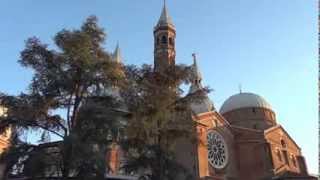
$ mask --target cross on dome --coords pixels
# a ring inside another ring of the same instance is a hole
[[[240,82],[239,87],[239,93],[242,93],[242,84]]]

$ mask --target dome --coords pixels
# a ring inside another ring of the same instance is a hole
[[[202,98],[197,100],[196,101],[191,103],[190,105],[192,110],[195,114],[199,114],[212,111],[214,110],[214,106],[212,102],[209,98],[209,97],[206,96]]]
[[[272,108],[270,104],[262,97],[258,95],[251,93],[238,93],[240,94],[236,94],[230,97],[225,101],[220,109],[220,113],[223,114],[230,111],[238,109],[243,108],[251,107],[264,108],[268,109],[272,111]]]

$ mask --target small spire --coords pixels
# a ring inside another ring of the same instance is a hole
[[[194,76],[195,76],[194,78],[199,81],[203,80],[202,79],[202,76],[197,64],[197,60],[196,53],[194,53],[192,54],[193,60],[193,66]]]
[[[121,63],[122,62],[121,51],[119,46],[119,42],[118,41],[115,49],[115,50],[113,54],[113,60],[118,63]]]
[[[192,80],[191,86],[189,92],[189,93],[193,93],[199,90],[203,89],[201,82],[202,80],[202,76],[200,71],[197,65],[197,58],[195,53],[192,54],[193,59],[193,63],[191,75],[191,82]]]
[[[173,23],[171,17],[169,15],[166,5],[166,0],[164,0],[163,7],[161,15],[157,24],[157,26],[164,25],[169,25],[173,26]]]
[[[201,96],[196,98],[198,99],[191,103],[191,109],[196,115],[207,112],[214,111],[214,106],[211,100],[208,98],[207,93],[207,92],[203,87],[201,82],[202,78],[200,71],[197,65],[197,58],[195,53],[192,54],[193,60],[193,64],[191,70],[191,82],[192,82],[189,90],[189,94],[194,94],[201,93]]]
[[[194,65],[196,65],[196,53],[194,53],[192,54],[193,60]]]

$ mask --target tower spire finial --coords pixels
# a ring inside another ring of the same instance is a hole
[[[241,95],[242,92],[242,86],[240,82],[239,87],[239,91]]]
[[[174,27],[171,17],[169,15],[166,5],[166,0],[163,0],[163,6],[160,18],[157,24],[157,26],[163,25],[166,26],[170,25],[171,26],[174,28]]]
[[[117,40],[116,47],[116,49],[119,49],[119,40]]]
[[[117,41],[117,44],[113,54],[113,60],[118,63],[121,63],[122,61],[121,52],[119,44],[119,41]]]
[[[196,53],[192,53],[193,61],[193,63],[191,71],[192,75],[191,76],[191,82],[192,80],[191,86],[189,92],[189,93],[193,93],[199,90],[202,90],[203,89],[201,81],[202,81],[202,76],[200,71],[197,65],[197,60]]]
[[[198,63],[197,62],[197,54],[196,53],[192,53],[193,61],[194,64]]]
[[[193,60],[193,64],[194,68],[197,73],[197,77],[201,79],[202,79],[202,77],[199,69],[197,63],[197,53],[192,53]]]
[[[196,57],[196,53],[192,53],[193,61],[195,65],[196,63],[196,59],[197,61]]]

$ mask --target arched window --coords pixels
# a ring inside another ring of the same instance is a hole
[[[167,40],[166,36],[162,36],[161,41],[162,44],[167,44]]]
[[[254,108],[252,108],[252,112],[255,114],[256,113],[256,109]]]
[[[157,45],[161,44],[160,43],[160,38],[158,36],[157,41]]]
[[[281,140],[281,144],[282,148],[286,148],[287,146],[284,140],[282,138]]]
[[[174,42],[172,37],[169,38],[169,43],[170,45],[174,45]]]
[[[276,150],[276,153],[279,161],[282,162],[282,158],[281,153],[279,150]]]
[[[286,164],[289,164],[288,152],[286,150],[282,150],[282,153]]]
[[[195,81],[194,79],[195,84],[200,84],[201,82],[201,80],[200,79],[196,79]]]
[[[294,166],[295,167],[297,167],[296,160],[294,155],[291,155],[291,159]]]

